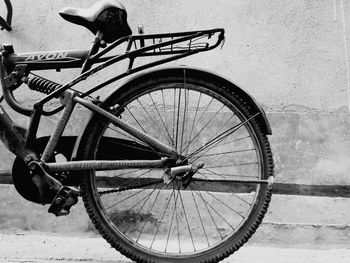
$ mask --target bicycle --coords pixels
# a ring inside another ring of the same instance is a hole
[[[88,9],[66,8],[59,13],[64,19],[87,28],[96,36],[90,50],[16,53],[11,45],[0,45],[0,77],[4,99],[12,109],[30,118],[29,128],[16,126],[0,104],[0,136],[6,147],[16,155],[12,172],[14,187],[24,198],[32,202],[50,205],[48,211],[57,216],[68,215],[71,208],[81,196],[87,212],[97,230],[110,245],[131,259],[140,262],[217,262],[239,249],[253,234],[261,222],[269,205],[274,176],[272,155],[267,136],[272,132],[264,110],[248,93],[231,82],[213,73],[183,66],[157,69],[150,71],[146,69],[218,47],[224,41],[224,28],[174,33],[144,34],[139,27],[140,34],[133,36],[127,21],[127,13],[122,3],[112,0],[101,0]],[[84,81],[96,73],[122,61],[128,61],[128,69],[84,92],[74,89],[75,85]],[[77,104],[91,111],[91,116],[79,136],[67,137],[62,135],[74,109]],[[64,68],[81,68],[81,74],[65,84],[58,84],[33,72],[43,70],[59,70]],[[14,91],[23,87],[46,94],[29,108],[16,100]],[[50,116],[60,112],[61,115],[50,137],[37,137],[38,127],[42,116]],[[99,90],[116,81],[140,71],[141,73],[128,80],[102,102],[96,94]],[[156,59],[135,67],[135,60],[144,57]],[[125,52],[118,55],[110,54],[113,49],[125,45]],[[46,104],[53,101],[59,101],[62,105],[46,110]],[[63,156],[65,160],[56,161],[58,155]],[[7,30],[11,30],[11,17],[8,24]]]

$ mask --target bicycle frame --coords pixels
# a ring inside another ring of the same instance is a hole
[[[256,230],[267,210],[274,181],[272,152],[266,135],[272,133],[264,111],[249,94],[229,80],[207,71],[190,67],[178,66],[152,70],[127,79],[102,100],[97,92],[111,84],[132,74],[198,53],[211,50],[224,43],[224,29],[216,29],[174,33],[143,35],[143,29],[139,25],[139,35],[131,35],[125,7],[117,1],[101,0],[87,9],[67,7],[60,11],[60,15],[68,21],[85,27],[95,34],[95,38],[89,50],[67,50],[43,52],[15,53],[11,45],[0,45],[0,81],[2,88],[0,103],[4,100],[12,109],[30,119],[27,130],[16,125],[0,104],[0,139],[9,150],[16,155],[12,168],[12,181],[17,192],[27,200],[41,205],[50,204],[48,211],[56,216],[66,216],[81,197],[87,212],[97,230],[110,245],[133,260],[145,262],[197,262],[218,261],[231,254],[244,244]],[[38,75],[37,71],[69,69],[80,68],[80,74],[64,84],[57,83]],[[66,136],[65,129],[75,113],[76,106],[87,110],[91,115],[78,135]],[[28,106],[15,99],[19,89],[24,86],[45,94]],[[38,136],[42,116],[50,116],[61,113],[49,136]],[[96,86],[90,86],[85,81],[105,69],[118,64],[118,73],[107,77],[116,70],[95,77],[104,77]],[[0,26],[10,31],[12,11],[10,0],[4,0],[8,10],[7,22],[0,17]],[[125,69],[120,69],[120,62],[124,62]]]
[[[0,30],[6,29],[4,30],[11,31],[12,29],[11,25],[12,19],[12,5],[10,1],[11,0],[4,0],[6,6],[7,12],[6,19],[5,19],[0,16]]]
[[[99,101],[89,102],[85,97],[113,82],[126,76],[145,69],[197,53],[213,49],[219,45],[224,39],[224,29],[219,29],[168,34],[127,36],[118,40],[99,52],[101,37],[99,31],[90,50],[74,51],[62,51],[16,54],[11,52],[11,48],[3,48],[1,57],[0,76],[4,97],[6,101],[15,111],[31,117],[29,128],[25,140],[19,133],[2,107],[0,109],[0,137],[9,150],[29,165],[35,159],[30,147],[36,137],[41,115],[51,115],[63,111],[40,159],[48,171],[61,171],[94,169],[99,170],[149,167],[147,168],[166,167],[168,162],[179,157],[175,150],[165,145],[141,131],[129,125],[115,116],[118,114],[111,109],[103,109],[97,105]],[[108,118],[112,123],[164,154],[165,158],[158,160],[120,161],[70,161],[63,163],[48,163],[77,103],[96,113]],[[33,108],[25,108],[14,99],[13,91],[21,85],[30,71],[46,69],[77,68],[82,68],[82,73],[71,81],[63,85],[39,101],[35,103]],[[129,64],[126,71],[104,82],[84,93],[71,90],[74,85],[81,82],[97,72],[124,59],[129,59]],[[138,67],[133,67],[135,59],[139,57],[169,55],[170,57],[157,60]],[[61,98],[62,106],[48,112],[43,110],[44,104],[57,97]],[[127,45],[125,53],[120,55],[110,56],[103,56],[110,51],[123,43]],[[171,168],[173,173],[186,171],[191,170],[191,166]],[[199,42],[203,38],[207,40],[212,39],[213,35],[217,37],[213,44]],[[91,67],[100,62],[99,66]],[[186,42],[185,46],[178,45]],[[144,44],[151,41],[150,45]]]

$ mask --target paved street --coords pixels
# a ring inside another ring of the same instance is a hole
[[[91,234],[85,236],[75,237],[59,234],[46,233],[40,232],[21,232],[15,231],[2,231],[0,234],[0,262],[27,263],[31,262],[46,263],[51,263],[55,262],[60,263],[85,262],[108,263],[112,262],[117,263],[126,263],[131,261],[122,256],[113,249],[102,239]],[[344,263],[348,263],[350,259],[350,249],[332,249],[328,250],[320,249],[304,249],[254,246],[246,245],[233,255],[222,262],[249,263],[327,263],[331,262]]]

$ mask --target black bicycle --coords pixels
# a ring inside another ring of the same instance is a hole
[[[41,204],[49,204],[49,211],[57,216],[66,215],[81,196],[88,214],[99,233],[116,249],[131,259],[140,262],[217,262],[239,249],[252,235],[261,223],[270,201],[273,182],[273,158],[267,137],[271,130],[264,111],[249,94],[231,82],[210,72],[186,67],[172,67],[143,72],[115,89],[107,99],[100,101],[98,91],[124,77],[152,67],[218,47],[224,41],[224,29],[218,29],[150,35],[143,34],[133,35],[127,23],[127,14],[123,4],[113,0],[101,0],[88,9],[66,8],[59,13],[64,19],[87,28],[96,36],[90,50],[16,53],[11,45],[0,45],[0,77],[4,99],[11,108],[20,113],[30,117],[29,127],[25,129],[14,124],[0,105],[0,137],[8,149],[16,155],[12,172],[14,185],[19,193],[29,201]],[[62,135],[74,109],[77,104],[91,111],[91,117],[79,136],[66,137]],[[78,90],[75,85],[84,81],[86,87],[90,76],[123,61],[128,65],[124,71],[83,92]],[[81,68],[81,74],[66,84],[56,83],[34,73],[41,70],[59,70],[65,68]],[[49,137],[38,137],[37,132],[41,117],[58,113],[62,114]],[[24,87],[45,94],[30,107],[21,104],[16,98],[17,90]],[[0,21],[3,28],[10,30],[12,10],[10,1],[6,0],[10,16]],[[116,47],[123,47],[124,53],[118,55],[112,54]],[[146,57],[139,65],[134,62]]]

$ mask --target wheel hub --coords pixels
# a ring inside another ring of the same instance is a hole
[[[165,169],[164,172],[163,180],[165,185],[169,185],[173,180],[179,181],[183,181],[182,182],[183,187],[187,187],[190,183],[191,182],[193,177],[199,170],[200,169],[204,167],[204,162],[200,162],[196,164],[191,164],[183,165]]]

